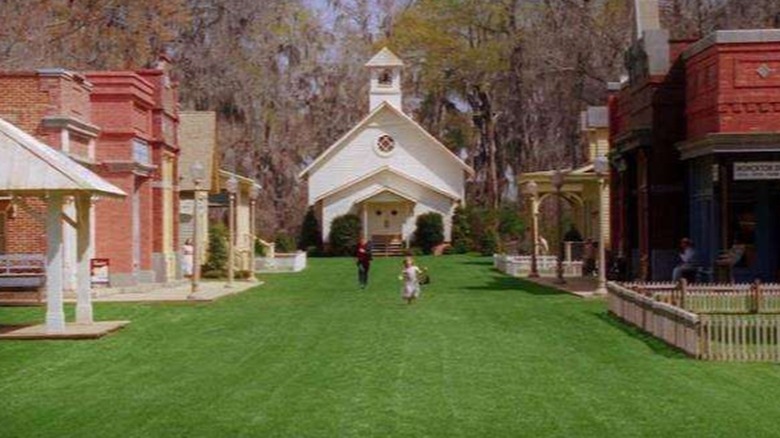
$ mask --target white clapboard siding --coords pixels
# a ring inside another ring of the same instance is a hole
[[[464,190],[465,170],[462,163],[420,131],[419,127],[405,119],[388,105],[384,105],[367,120],[333,152],[309,173],[309,204],[322,195],[379,168],[390,167],[423,181],[443,191],[462,197]],[[375,147],[377,139],[386,133],[395,139],[395,150],[386,156],[378,153]]]

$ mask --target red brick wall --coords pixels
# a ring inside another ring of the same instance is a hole
[[[141,270],[152,270],[153,237],[155,232],[155,223],[153,217],[152,184],[152,180],[147,178],[141,181],[139,192],[140,192],[141,240]]]
[[[21,207],[16,207],[16,213],[12,218],[9,214],[6,221],[6,228],[7,234],[6,249],[7,253],[25,253],[44,254],[46,251],[46,234],[45,223],[37,219]],[[45,204],[42,200],[35,198],[27,198],[26,201],[33,211],[37,212],[42,220],[45,220],[46,212]]]
[[[36,73],[25,73],[11,74],[5,73],[0,75],[0,87],[3,91],[0,95],[0,116],[25,131],[34,135],[40,135],[41,119],[51,111],[51,106],[49,92],[42,88]]]
[[[100,173],[103,178],[121,189],[129,195],[125,198],[102,198],[96,204],[96,216],[95,231],[96,237],[95,258],[110,258],[112,273],[129,273],[133,272],[132,259],[132,197],[135,175],[129,173]]]
[[[780,129],[780,43],[751,43],[749,44],[725,44],[712,46],[687,60],[686,65],[688,136],[689,140],[697,139],[709,133],[727,133],[774,132]],[[762,76],[759,71],[764,65],[768,68],[766,76]]]

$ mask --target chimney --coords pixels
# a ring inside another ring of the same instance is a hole
[[[661,29],[660,20],[660,14],[658,0],[634,0],[634,8],[636,23],[636,39],[641,39],[645,31],[657,30]]]

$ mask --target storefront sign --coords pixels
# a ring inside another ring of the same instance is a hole
[[[733,179],[736,181],[759,180],[780,180],[780,162],[739,162],[734,163],[733,174],[734,174]]]
[[[99,259],[91,259],[90,264],[90,268],[91,282],[93,286],[98,285],[109,286],[110,282],[109,269],[110,263],[109,259]]]

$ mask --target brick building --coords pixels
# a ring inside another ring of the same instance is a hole
[[[637,40],[626,56],[629,72],[629,80],[611,87],[610,109],[612,150],[611,157],[616,171],[612,177],[613,253],[624,259],[626,276],[648,280],[668,280],[677,261],[677,243],[685,236],[693,239],[702,273],[729,271],[722,278],[744,281],[756,278],[775,282],[780,275],[780,97],[780,30],[752,30],[718,31],[698,41],[672,41],[656,19],[649,21],[645,15],[637,20],[640,26]],[[739,254],[729,262],[727,254]]]
[[[154,70],[91,72],[80,74],[58,69],[18,73],[0,73],[0,86],[4,91],[0,97],[0,116],[85,165],[130,195],[123,199],[96,199],[94,234],[96,243],[94,258],[109,258],[112,285],[118,286],[175,279],[177,274],[177,216],[178,206],[176,166],[179,151],[177,138],[178,110],[176,85],[170,81],[168,59],[162,58]],[[29,201],[24,205],[11,204],[7,198],[0,207],[0,253],[44,253],[46,244],[43,224],[40,220],[41,204]],[[68,290],[75,284],[75,244],[75,231],[65,224],[65,285]],[[74,207],[66,202],[65,213]]]

